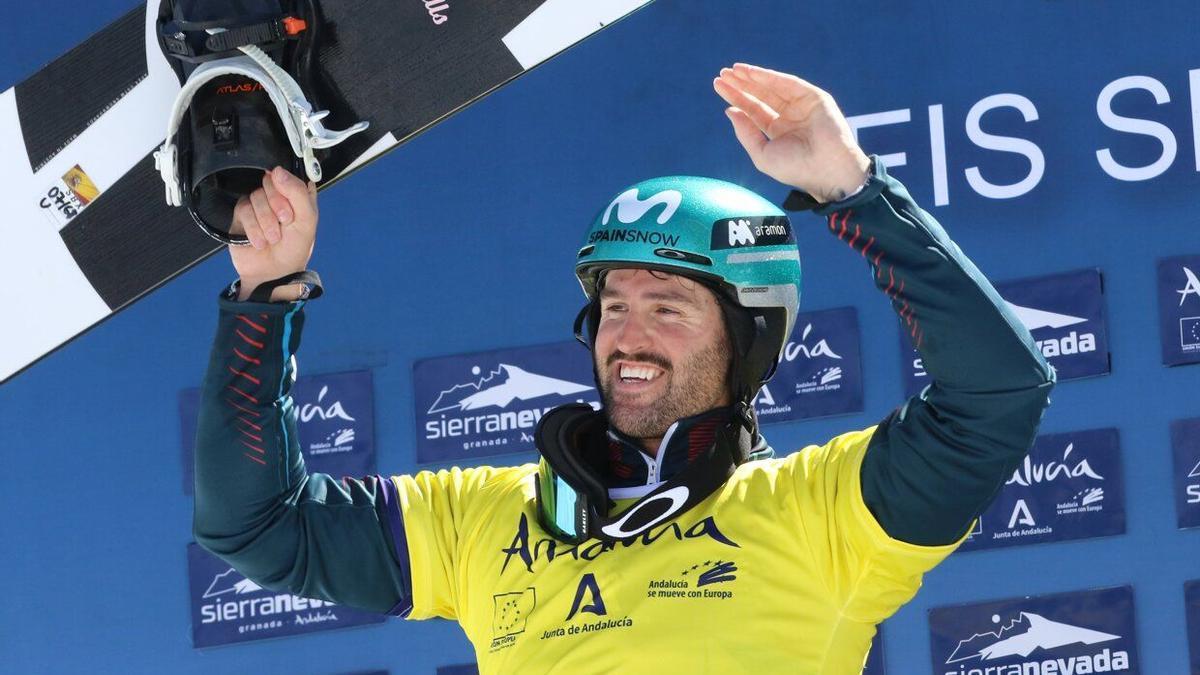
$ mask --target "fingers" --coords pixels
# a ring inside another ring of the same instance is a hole
[[[272,210],[264,190],[255,190],[248,197],[253,210],[257,226],[269,244],[277,243],[281,237],[280,225],[277,216]]]
[[[297,223],[314,224],[317,217],[316,196],[315,184],[307,183],[281,167],[277,167],[265,178],[273,183],[274,187],[278,192],[289,204],[292,210],[293,222]]]
[[[238,236],[245,234],[246,224],[248,220],[253,218],[252,211],[247,198],[242,196],[238,200],[234,208],[232,222],[229,231],[231,235]]]
[[[234,207],[234,223],[235,227],[231,229],[231,233],[235,233],[239,225],[252,246],[257,249],[266,247],[267,241],[258,220],[249,196],[242,196]]]
[[[751,79],[747,73],[731,68],[721,68],[720,73],[720,79],[735,88],[745,92],[769,106],[777,112],[784,111],[789,101],[780,91]]]
[[[760,158],[767,143],[768,139],[756,124],[744,111],[732,107],[725,110],[734,128],[735,135],[749,156],[756,167],[760,166]]]
[[[263,249],[282,240],[284,226],[294,225],[314,229],[317,217],[316,206],[316,184],[304,181],[277,166],[273,171],[264,172],[262,187],[239,199],[235,206],[231,233],[236,234],[239,229],[244,232],[251,245],[258,249]]]
[[[794,75],[743,63],[735,63],[732,69],[735,74],[748,80],[761,87],[769,88],[785,98],[793,98],[807,94],[816,94],[825,93],[820,88]]]
[[[780,116],[775,110],[757,98],[749,94],[722,78],[715,78],[713,84],[716,91],[729,105],[742,111],[762,133],[767,133],[773,122]]]
[[[286,225],[291,222],[293,215],[290,204],[286,198],[282,196],[276,188],[273,180],[270,180],[270,172],[264,172],[262,184],[269,206],[278,221],[282,225]]]

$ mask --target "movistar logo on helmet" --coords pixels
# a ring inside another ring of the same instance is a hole
[[[788,245],[796,243],[787,216],[759,216],[757,217],[739,217],[722,219],[715,222],[712,229],[711,246],[712,250],[753,247]]]
[[[666,190],[656,193],[644,200],[639,198],[637,188],[631,188],[616,197],[605,210],[601,221],[601,225],[607,225],[614,210],[620,222],[628,224],[638,221],[657,205],[665,206],[656,219],[658,224],[666,224],[675,213],[682,200],[682,194],[675,190]]]

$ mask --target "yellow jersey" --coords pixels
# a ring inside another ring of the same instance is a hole
[[[750,462],[739,467],[723,487],[676,520],[618,544],[593,540],[577,546],[556,542],[538,523],[534,499],[535,465],[454,469],[393,477],[403,518],[411,571],[413,619],[441,617],[458,621],[473,644],[481,673],[777,673],[849,674],[861,672],[877,624],[914,596],[924,575],[959,545],[924,547],[889,538],[865,505],[860,487],[860,465],[875,427],[840,435],[823,446],[810,446],[788,457]]]

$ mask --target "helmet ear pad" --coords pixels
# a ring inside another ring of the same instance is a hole
[[[743,403],[748,406],[763,384],[770,380],[776,369],[781,348],[787,337],[783,333],[787,317],[785,309],[777,307],[745,307],[736,303],[723,294],[718,294],[733,348],[733,359],[730,370],[730,379],[734,401]]]

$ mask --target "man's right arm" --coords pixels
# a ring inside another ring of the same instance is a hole
[[[202,389],[195,453],[195,540],[261,586],[383,613],[406,616],[412,608],[411,579],[404,526],[393,480],[375,476],[359,480],[306,472],[296,432],[296,412],[290,392],[296,376],[296,356],[303,327],[305,302],[267,303],[236,302],[229,290],[222,294],[217,331]]]

